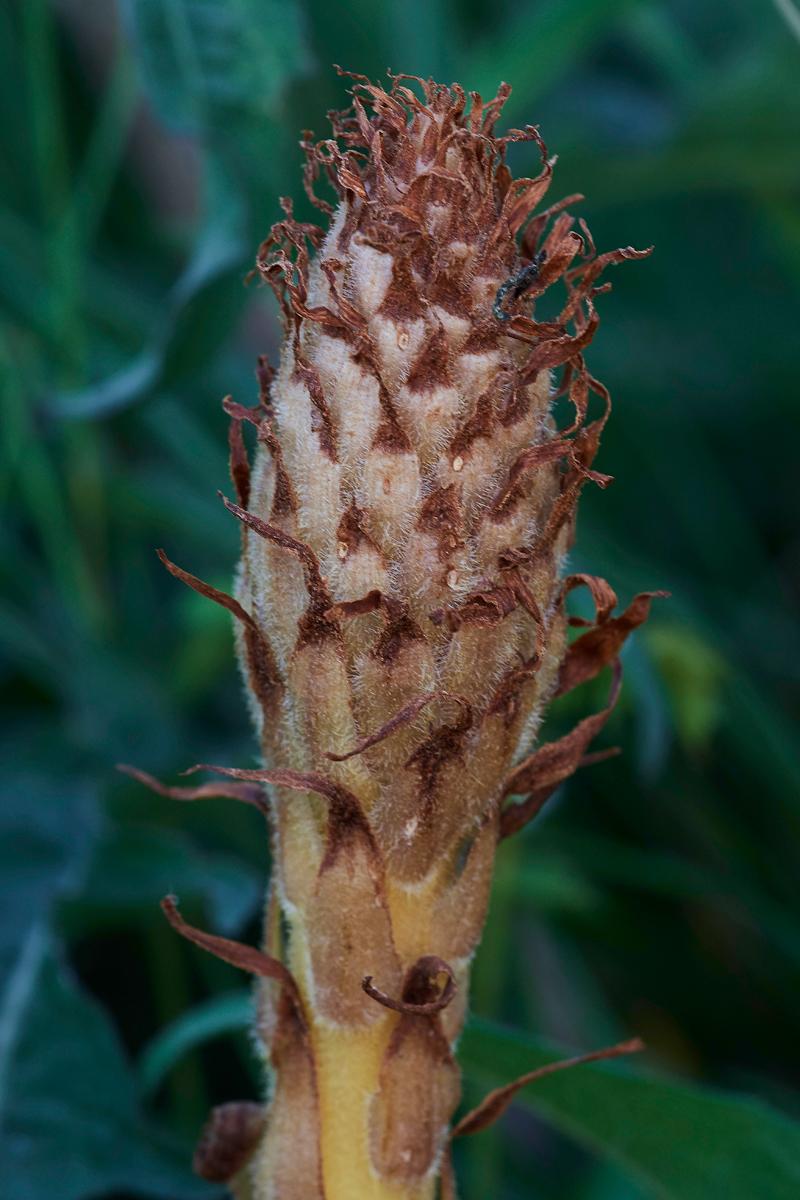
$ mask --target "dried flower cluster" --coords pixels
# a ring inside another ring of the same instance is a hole
[[[449,1189],[448,1130],[461,1092],[453,1048],[464,1020],[470,963],[485,919],[496,842],[523,826],[578,764],[614,706],[620,682],[617,654],[627,634],[646,618],[651,594],[643,594],[615,619],[616,596],[602,579],[562,574],[583,484],[610,482],[591,468],[609,409],[608,392],[589,374],[582,354],[597,329],[596,282],[605,265],[648,254],[627,248],[597,257],[588,229],[575,233],[568,198],[533,216],[551,182],[552,163],[535,127],[494,136],[508,85],[491,102],[420,80],[424,101],[398,77],[389,92],[355,76],[352,108],[332,117],[335,139],[315,145],[307,134],[306,186],[313,203],[331,216],[329,231],[293,220],[291,203],[258,252],[257,269],[280,299],[286,332],[280,370],[259,361],[260,401],[252,410],[227,401],[237,502],[224,501],[243,526],[243,558],[235,600],[166,563],[172,572],[237,616],[240,657],[264,756],[265,770],[226,770],[237,782],[161,791],[184,798],[223,793],[264,806],[272,832],[274,871],[262,952],[190,929],[169,900],[166,915],[187,937],[260,976],[257,1029],[273,1079],[271,1106],[235,1105],[218,1109],[198,1151],[199,1170],[258,1200],[421,1200],[433,1196],[441,1170]],[[609,706],[557,742],[529,754],[547,701],[597,674],[614,664]],[[579,585],[591,589],[597,619],[568,646],[564,597]],[[504,161],[507,145],[520,140],[537,143],[543,166],[537,178],[514,180]],[[534,300],[559,278],[566,282],[566,302],[556,321],[535,321]],[[555,395],[568,395],[575,418],[560,431],[550,414]],[[259,450],[252,477],[241,435],[244,420],[256,426]],[[509,1102],[511,1091],[455,1130],[472,1133]],[[321,169],[341,197],[336,211],[313,194]],[[590,392],[600,398],[603,414],[587,424]],[[551,369],[565,368],[554,392]]]

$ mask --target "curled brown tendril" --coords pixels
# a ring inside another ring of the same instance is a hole
[[[456,994],[456,981],[452,969],[446,961],[436,956],[422,956],[409,969],[404,980],[401,1000],[393,999],[372,985],[372,976],[366,976],[362,982],[362,988],[369,996],[385,1007],[401,1013],[415,1015],[432,1015],[441,1011],[449,1004]],[[443,973],[447,975],[447,982],[437,998],[426,999],[435,994],[437,976]]]

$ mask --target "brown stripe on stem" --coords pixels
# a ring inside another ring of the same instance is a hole
[[[643,1051],[646,1045],[639,1037],[629,1040],[604,1049],[543,1066],[518,1078],[513,1082],[489,1093],[481,1104],[458,1122],[451,1134],[451,1140],[457,1137],[480,1132],[496,1122],[505,1112],[520,1090],[532,1082],[555,1072],[581,1065]]]
[[[514,548],[510,547],[501,551],[498,557],[501,571],[527,564],[531,568],[550,556],[561,529],[572,519],[579,494],[584,482],[583,476],[578,475],[557,498],[551,510],[545,529],[533,545]]]
[[[220,492],[219,494],[228,510],[256,533],[293,554],[299,559],[308,572],[307,587],[309,598],[309,607],[298,623],[298,638],[295,648],[295,652],[307,645],[319,642],[331,636],[340,641],[341,633],[338,624],[327,615],[333,606],[326,578],[322,575],[318,558],[308,544],[297,540],[276,526],[264,521],[231,502]]]
[[[505,583],[504,587],[495,587],[471,594],[458,609],[442,607],[430,612],[429,619],[437,626],[445,623],[450,630],[455,632],[464,626],[493,627],[516,610],[518,603],[541,627],[543,618],[539,605],[520,575],[519,569],[515,567],[501,568],[501,576]]]
[[[463,604],[456,609],[441,607],[431,612],[429,618],[435,626],[445,624],[454,633],[465,626],[491,629],[516,610],[517,604],[513,590],[509,587],[495,587],[471,594]]]
[[[275,470],[275,484],[270,515],[273,520],[296,513],[299,507],[292,483],[285,466],[282,447],[266,418],[259,426],[257,437],[260,444],[266,445],[272,457]]]
[[[541,627],[544,623],[543,617],[540,606],[521,576],[519,568],[513,567],[501,571],[502,577],[513,593],[517,601]]]
[[[383,596],[379,589],[374,589],[362,597],[356,600],[342,602],[327,611],[326,615],[332,620],[346,620],[373,612],[381,608]]]
[[[307,390],[312,404],[318,414],[318,426],[316,430],[322,452],[334,463],[338,462],[336,439],[332,416],[319,375],[315,367],[304,360],[300,349],[299,324],[295,331],[294,347],[295,363],[292,379],[301,382]]]

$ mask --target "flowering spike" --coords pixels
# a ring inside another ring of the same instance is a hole
[[[353,104],[331,118],[334,138],[318,143],[304,133],[304,186],[313,204],[330,218],[329,230],[295,220],[290,200],[257,253],[256,271],[280,300],[285,336],[279,370],[259,359],[257,408],[224,402],[231,421],[231,472],[239,503],[224,502],[241,524],[244,551],[235,600],[164,562],[174,575],[234,612],[242,671],[261,738],[265,769],[212,768],[237,783],[163,791],[180,799],[223,793],[259,803],[258,783],[268,784],[275,867],[262,953],[188,929],[168,904],[167,915],[185,936],[261,975],[257,1029],[276,1078],[266,1123],[249,1111],[216,1120],[214,1155],[236,1165],[257,1137],[249,1178],[255,1200],[432,1200],[440,1174],[445,1195],[454,1195],[447,1130],[460,1094],[452,1050],[464,1017],[471,959],[485,919],[496,841],[524,825],[568,774],[596,757],[585,752],[613,709],[621,679],[616,665],[609,704],[559,741],[532,751],[545,704],[615,661],[626,635],[646,618],[652,593],[642,594],[616,619],[610,586],[590,575],[564,575],[580,489],[611,480],[591,467],[610,408],[608,393],[588,372],[583,355],[599,326],[595,303],[603,267],[650,253],[627,248],[598,256],[585,223],[573,230],[575,194],[536,214],[551,183],[554,164],[536,126],[495,135],[508,84],[492,99],[399,74],[388,91],[351,74]],[[591,589],[596,621],[568,647],[565,596],[578,585]],[[507,145],[536,142],[542,161],[539,175],[514,181],[505,162]],[[536,321],[535,300],[560,279],[567,294],[558,320]],[[560,431],[550,410],[557,395],[569,395],[574,416]],[[243,420],[257,425],[259,448],[250,467],[241,434]],[[336,209],[314,193],[321,176],[339,196]],[[229,1126],[238,1140],[226,1158],[217,1141]],[[587,424],[591,392],[602,401],[603,414]],[[511,1098],[515,1085],[489,1104],[493,1113]],[[563,366],[560,388],[550,377]]]

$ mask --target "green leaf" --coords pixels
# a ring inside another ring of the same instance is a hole
[[[139,1075],[143,1094],[149,1094],[155,1091],[183,1056],[196,1047],[218,1036],[247,1029],[252,1026],[254,1013],[253,997],[249,991],[225,992],[192,1007],[158,1033],[143,1050],[139,1060]]]
[[[207,215],[186,267],[170,291],[149,342],[135,358],[114,374],[91,387],[54,396],[47,405],[54,415],[69,419],[82,419],[104,417],[133,403],[156,386],[164,369],[174,338],[186,332],[181,329],[181,319],[190,305],[243,262],[247,248],[245,233],[245,208],[242,197],[225,174],[218,161],[209,156],[207,161],[206,184]]]
[[[176,1200],[204,1200],[221,1194],[191,1174],[188,1147],[150,1128],[138,1110],[134,1076],[114,1028],[102,1007],[83,991],[48,946],[36,958],[30,991],[33,996],[8,1067],[7,1102],[0,1143],[3,1170],[0,1179],[0,1200],[80,1200],[117,1191]]]
[[[708,745],[723,717],[723,686],[728,667],[719,652],[694,630],[664,622],[652,622],[644,633],[648,647],[668,688],[678,735],[688,750],[700,750]]]
[[[83,780],[75,780],[67,785],[62,778],[50,774],[19,771],[8,777],[0,794],[0,873],[4,881],[0,895],[0,1012],[5,1012],[8,998],[2,988],[11,987],[21,959],[32,952],[27,941],[33,928],[45,924],[56,896],[73,893],[80,887],[98,824],[93,788]],[[7,755],[11,747],[6,740],[2,750]],[[12,1037],[6,1025],[5,1038]]]
[[[511,869],[497,871],[493,884],[492,901],[493,906],[500,900],[513,906],[529,906],[539,912],[556,913],[592,913],[602,905],[602,896],[574,861],[556,852],[526,847],[523,865],[512,865]],[[504,919],[509,920],[510,912],[504,912]]]
[[[745,878],[722,874],[675,855],[632,846],[596,835],[573,830],[557,831],[544,835],[557,849],[574,858],[587,873],[612,885],[621,885],[653,894],[694,901],[725,916],[748,931],[757,926],[762,936],[796,966],[800,962],[800,931],[795,911],[776,901],[769,893],[754,886]]]
[[[145,85],[157,113],[167,126],[182,131],[199,131],[207,121],[210,107],[244,106],[265,117],[291,78],[308,71],[311,60],[305,44],[301,10],[290,0],[127,0],[123,8],[142,65]]]
[[[635,1177],[654,1186],[665,1200],[794,1200],[800,1188],[800,1127],[758,1100],[631,1074],[631,1067],[593,1066],[575,1068],[543,1078],[520,1093],[519,1102],[544,1116],[558,1128],[627,1167]],[[469,1075],[492,1088],[567,1055],[557,1055],[543,1042],[483,1020],[473,1018],[462,1039],[458,1056]]]
[[[212,927],[227,936],[235,935],[257,910],[263,890],[263,882],[259,873],[238,858],[224,854],[201,854],[191,840],[180,833],[148,828],[122,827],[110,839],[98,845],[81,898],[102,908],[156,905],[166,893],[177,892],[186,897],[205,898],[209,906]]]
[[[495,94],[501,80],[510,80],[515,88],[503,116],[514,122],[525,114],[553,81],[589,50],[602,30],[612,24],[633,7],[634,0],[616,0],[611,4],[606,0],[551,0],[547,3],[529,4],[517,11],[495,39],[489,42],[483,39],[460,65],[462,81],[467,88],[478,90],[486,99]]]
[[[800,42],[800,12],[791,0],[774,0],[775,7],[784,19],[788,27],[796,39]]]

